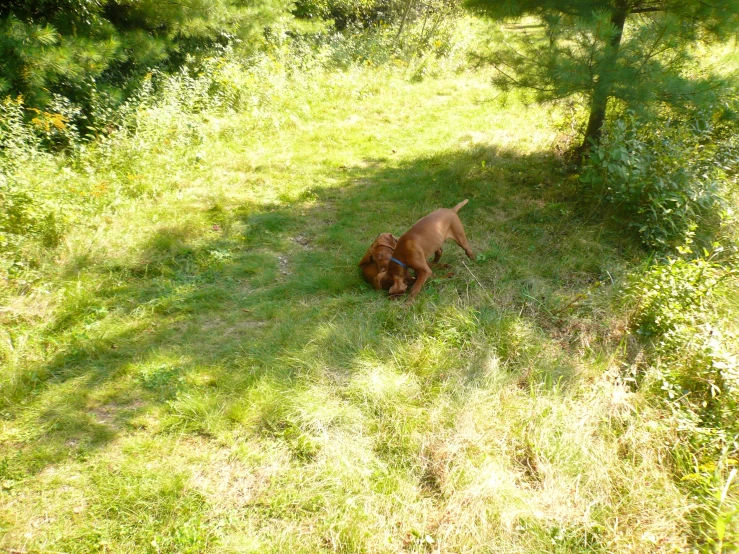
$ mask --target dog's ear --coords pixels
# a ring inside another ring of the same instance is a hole
[[[371,263],[374,261],[372,255],[372,249],[370,248],[365,254],[358,264],[360,267]]]
[[[382,233],[375,241],[377,245],[388,247],[394,250],[397,244],[397,240],[394,236],[389,233]]]
[[[397,245],[398,239],[398,238],[391,234],[392,235],[390,235],[395,244],[396,245]]]

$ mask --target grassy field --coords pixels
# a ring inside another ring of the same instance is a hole
[[[81,220],[32,284],[4,292],[0,434],[0,549],[10,552],[604,552],[678,552],[690,544],[692,499],[673,479],[669,446],[679,440],[672,420],[621,381],[622,368],[639,357],[638,347],[626,338],[627,309],[617,292],[626,274],[644,259],[631,240],[579,210],[561,160],[551,154],[559,142],[558,114],[514,101],[500,105],[484,74],[463,72],[413,82],[398,69],[336,72],[299,85],[279,102],[279,117],[252,113],[200,116],[197,141],[181,145],[174,135],[99,174],[73,169],[103,187],[112,179],[141,183],[157,193],[120,203]],[[409,307],[367,287],[355,265],[378,232],[400,234],[429,211],[467,199],[471,202],[459,212],[478,260],[474,264],[450,241],[443,256],[452,269],[439,271]]]

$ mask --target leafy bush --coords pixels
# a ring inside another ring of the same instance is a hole
[[[727,277],[727,272],[710,258],[701,257],[695,259],[669,258],[663,263],[654,265],[629,288],[629,294],[639,300],[638,310],[632,318],[632,323],[637,333],[646,338],[663,338],[675,332],[680,326],[687,325],[694,321],[697,313],[703,314],[706,309],[706,301],[721,281]]]
[[[294,13],[297,17],[308,19],[317,18],[334,21],[335,27],[339,30],[345,30],[349,25],[369,26],[380,21],[391,22],[397,18],[401,9],[401,4],[394,0],[298,0],[295,5]]]
[[[319,18],[332,21],[336,29],[341,31],[353,28],[367,28],[381,23],[388,26],[398,25],[394,33],[396,37],[401,34],[406,25],[419,19],[428,18],[433,15],[444,13],[448,15],[457,12],[459,4],[450,0],[297,0],[293,13],[298,17],[305,19]]]
[[[296,3],[295,15],[304,21],[313,18],[320,18],[330,26],[322,28],[320,33],[313,35],[314,44],[332,66],[346,67],[355,64],[379,65],[392,61],[406,61],[429,54],[439,57],[447,56],[454,48],[455,39],[461,39],[460,35],[453,38],[461,11],[459,4],[448,0],[302,0]]]
[[[726,429],[739,428],[731,415],[739,400],[739,362],[727,346],[736,338],[724,327],[711,301],[713,295],[724,282],[738,273],[732,264],[719,264],[716,259],[723,249],[719,248],[713,253],[692,259],[670,257],[662,263],[656,264],[632,281],[626,292],[639,303],[630,321],[634,331],[651,345],[656,362],[654,375],[662,393],[670,401],[675,401],[705,424],[710,419],[722,423],[730,422]]]
[[[457,31],[460,23],[459,14],[453,8],[446,12],[429,11],[427,15],[400,28],[395,26],[382,23],[366,28],[353,26],[341,33],[330,34],[323,39],[321,48],[326,58],[326,65],[330,67],[377,66],[389,63],[409,67],[411,78],[417,72],[421,76],[434,72],[437,66],[456,62],[467,63],[463,56],[454,55],[465,50],[468,38],[462,39]]]
[[[632,114],[616,121],[608,127],[599,145],[593,147],[580,178],[583,193],[596,202],[604,202],[614,207],[618,220],[637,231],[643,243],[649,247],[663,249],[680,244],[694,227],[704,231],[716,226],[717,220],[726,214],[725,185],[730,174],[735,173],[739,161],[732,140],[716,141],[717,127],[711,120],[706,118],[691,125],[682,125],[669,121],[644,122]]]

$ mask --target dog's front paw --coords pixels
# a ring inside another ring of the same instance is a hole
[[[407,307],[413,304],[415,299],[415,295],[410,295],[406,300],[403,305]]]

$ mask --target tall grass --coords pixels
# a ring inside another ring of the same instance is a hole
[[[359,33],[336,33],[311,41],[309,36],[291,42],[277,32],[266,50],[243,60],[229,48],[214,53],[213,57],[192,61],[175,74],[156,72],[147,75],[124,104],[112,110],[102,92],[93,103],[96,113],[93,142],[84,139],[75,125],[75,108],[61,97],[45,111],[29,119],[22,98],[5,98],[0,106],[0,191],[4,207],[0,215],[0,275],[7,279],[21,274],[33,280],[34,270],[46,257],[45,250],[57,247],[67,232],[103,212],[112,212],[142,197],[154,197],[177,186],[176,174],[158,170],[177,165],[174,160],[186,159],[195,168],[205,161],[199,146],[214,134],[235,133],[231,123],[238,115],[239,131],[265,137],[292,124],[310,108],[305,98],[326,96],[325,85],[333,80],[326,75],[341,66],[349,77],[364,67],[390,64],[417,78],[461,68],[472,33],[464,40],[451,40],[457,19],[450,18],[430,36],[418,36],[422,24],[410,25],[397,51],[395,29],[381,25]],[[474,24],[464,20],[459,24],[472,31]],[[329,87],[342,87],[346,81],[335,80]],[[355,94],[372,94],[371,89]]]

